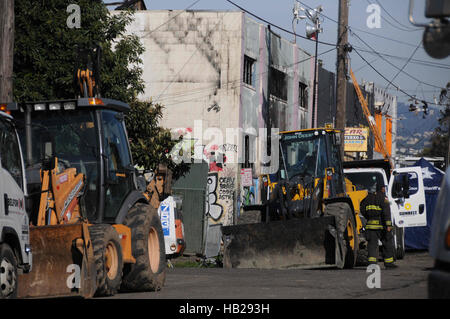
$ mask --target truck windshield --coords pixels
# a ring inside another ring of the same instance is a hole
[[[381,173],[377,172],[345,172],[345,176],[349,179],[356,188],[357,191],[361,190],[365,190],[369,189],[372,184],[373,186],[373,183],[377,183],[377,185],[385,185],[384,181],[383,176]]]
[[[44,112],[36,111],[32,113],[32,160],[31,167],[27,167],[27,178],[31,188],[39,186],[40,181],[35,179],[36,173],[32,170],[38,170],[44,159],[54,156],[58,158],[58,163],[61,165],[62,169],[75,168],[77,173],[82,173],[86,176],[85,200],[86,206],[90,208],[90,214],[95,213],[98,200],[97,194],[99,155],[99,151],[94,111],[85,111],[56,111]],[[22,127],[19,133],[23,150],[25,148],[25,131]],[[29,191],[37,191],[37,189],[31,190]]]
[[[310,175],[308,176],[324,177],[325,171],[327,164],[326,143],[324,135],[315,135],[314,132],[299,132],[295,133],[282,135],[280,145],[281,149],[280,160],[280,166],[285,169],[286,176],[281,176],[281,178],[291,178],[297,175],[303,176]]]

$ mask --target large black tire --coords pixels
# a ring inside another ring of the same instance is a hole
[[[335,216],[336,220],[336,228],[343,236],[346,247],[346,251],[344,261],[344,268],[353,268],[356,264],[358,253],[359,242],[358,233],[356,227],[356,223],[352,211],[350,207],[347,203],[343,202],[339,202],[337,203],[332,203],[327,205],[324,212],[324,215],[330,215]]]
[[[8,244],[5,243],[0,245],[0,299],[9,299],[16,298],[17,296],[18,273],[17,272],[18,265],[17,264],[17,260],[12,249]]]
[[[119,235],[111,225],[103,224],[98,224],[96,225],[89,226],[89,230],[94,252],[94,259],[96,267],[96,276],[97,288],[94,296],[107,296],[114,295],[119,289],[121,284],[123,267],[123,258]]]
[[[124,273],[121,290],[125,291],[156,291],[161,289],[165,283],[166,273],[165,241],[160,219],[156,209],[150,205],[137,202],[129,212],[123,224],[130,227],[132,235],[132,256],[136,259],[136,263],[127,265],[124,270]]]

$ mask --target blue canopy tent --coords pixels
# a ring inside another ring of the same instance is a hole
[[[426,205],[427,225],[422,227],[411,227],[405,228],[405,249],[420,250],[428,250],[429,244],[430,234],[432,219],[443,176],[444,176],[444,172],[436,168],[429,162],[423,158],[421,158],[412,166],[420,166],[422,169],[422,175],[424,184]]]

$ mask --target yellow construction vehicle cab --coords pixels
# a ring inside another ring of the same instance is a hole
[[[18,130],[26,150],[28,194],[27,207],[31,223],[30,238],[34,253],[34,271],[21,277],[18,296],[29,297],[81,295],[88,298],[94,295],[112,295],[120,289],[134,291],[160,289],[165,279],[165,256],[163,232],[156,208],[151,205],[143,193],[145,189],[138,189],[137,174],[133,165],[123,115],[130,109],[127,104],[115,100],[96,98],[81,98],[72,100],[25,103],[20,105],[20,110],[13,112],[16,119],[25,124]]]
[[[359,244],[358,236],[362,228],[362,224],[355,206],[359,204],[361,194],[357,194],[349,181],[344,178],[340,152],[340,134],[338,130],[330,128],[316,128],[304,130],[281,132],[279,142],[279,167],[276,173],[266,177],[268,184],[269,199],[262,204],[244,207],[244,211],[257,210],[261,211],[261,223],[222,227],[225,242],[224,263],[228,267],[275,268],[298,267],[308,268],[336,266],[339,268],[346,267],[352,268],[356,263]]]

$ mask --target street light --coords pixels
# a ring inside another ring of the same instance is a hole
[[[311,121],[311,126],[314,127],[316,126],[317,100],[317,89],[318,58],[317,60],[318,52],[318,34],[323,32],[320,22],[320,14],[323,10],[322,5],[320,5],[314,9],[306,9],[302,7],[297,0],[294,5],[293,12],[294,17],[292,22],[294,33],[294,43],[296,43],[296,37],[295,32],[294,21],[298,22],[299,20],[308,19],[313,25],[306,23],[306,38],[315,40],[315,62],[314,73],[313,96],[312,114]],[[300,15],[300,11],[304,13],[304,15]]]

